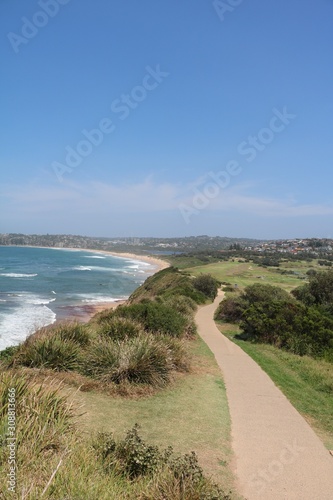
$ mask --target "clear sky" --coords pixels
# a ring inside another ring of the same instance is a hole
[[[0,4],[1,116],[1,143],[0,232],[84,234],[94,236],[184,236],[201,234],[263,238],[304,237],[333,237],[333,137],[333,64],[333,0],[117,0],[2,0]]]

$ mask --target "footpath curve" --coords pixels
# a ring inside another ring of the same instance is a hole
[[[195,315],[199,333],[213,353],[219,366],[223,373],[231,418],[232,444],[235,456],[235,471],[239,493],[249,500],[333,500],[333,458],[304,419],[296,410],[263,370],[239,347],[221,334],[214,322],[214,312],[225,293],[220,292],[213,304],[201,307]]]

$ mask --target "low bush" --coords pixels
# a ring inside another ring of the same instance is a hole
[[[132,429],[128,431],[124,439],[119,441],[115,440],[112,434],[103,433],[98,435],[93,445],[98,460],[102,463],[106,473],[116,473],[132,481],[145,477],[150,478],[149,487],[136,498],[140,500],[166,500],[178,500],[182,499],[201,500],[230,500],[229,495],[225,495],[219,487],[204,476],[202,468],[199,466],[197,457],[194,452],[180,456],[174,454],[172,447],[162,450],[155,446],[148,445],[139,435],[137,423]]]
[[[180,313],[181,314],[187,316],[192,317],[194,312],[197,310],[197,305],[195,301],[189,297],[181,295],[175,295],[168,297],[163,297],[162,299],[164,304]]]
[[[77,323],[64,323],[56,327],[52,331],[52,336],[58,336],[59,339],[71,341],[81,346],[86,346],[90,341],[90,336],[86,325]]]
[[[118,307],[114,312],[114,316],[133,320],[141,323],[145,331],[165,334],[176,337],[180,337],[184,336],[187,323],[187,319],[171,307],[161,303],[149,301],[147,302]]]
[[[10,346],[0,352],[0,361],[4,361],[7,362],[11,360],[19,349],[19,346]]]
[[[200,291],[196,289],[190,284],[184,284],[184,285],[176,287],[172,288],[174,289],[167,290],[163,293],[163,297],[172,297],[176,295],[178,296],[182,296],[187,297],[193,300],[195,303],[200,305],[205,303],[207,299],[206,295]]]
[[[247,305],[246,301],[239,296],[233,297],[228,297],[221,301],[221,302],[216,310],[215,315],[215,320],[219,320],[232,323],[237,323],[242,320],[243,316],[243,312]]]
[[[235,323],[239,322],[242,330],[241,338],[271,344],[299,355],[308,355],[314,357],[323,357],[328,360],[333,358],[333,318],[323,313],[319,306],[308,306],[298,301],[282,289],[268,285],[257,284],[247,287],[240,296],[229,297],[222,302],[216,312],[215,319]],[[307,286],[300,289],[303,298],[304,288],[308,294]],[[326,301],[330,291],[325,289]]]
[[[118,384],[125,381],[156,386],[164,385],[169,379],[170,373],[175,367],[172,363],[172,359],[166,346],[151,335],[145,334],[119,342],[100,341],[93,345],[87,352],[83,362],[83,373],[107,382],[113,382]]]
[[[127,432],[125,438],[117,442],[114,438],[112,434],[104,433],[99,433],[96,440],[93,444],[95,450],[98,458],[102,463],[107,473],[113,470],[118,474],[122,475],[130,479],[134,479],[140,476],[152,476],[161,464],[163,457],[156,446],[147,445],[138,434],[138,425],[136,424],[133,428]]]
[[[72,340],[64,340],[58,335],[52,336],[42,336],[34,338],[32,337],[27,339],[19,348],[12,360],[13,363],[29,367],[43,368],[47,368],[59,371],[68,371],[77,370],[79,366],[80,350],[80,345]]]
[[[217,281],[214,277],[208,274],[201,274],[201,275],[194,279],[193,282],[193,286],[200,292],[204,294],[204,295],[212,300],[214,300],[217,295],[219,283]]]
[[[141,324],[130,319],[119,317],[112,316],[107,319],[99,322],[98,327],[97,325],[96,330],[97,335],[101,335],[111,339],[112,340],[124,340],[125,338],[129,338],[138,336],[144,330]]]
[[[299,300],[308,306],[319,306],[322,312],[333,316],[333,270],[328,271],[321,271],[311,275],[309,283],[292,291],[292,294]]]

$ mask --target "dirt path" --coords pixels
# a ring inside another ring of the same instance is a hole
[[[215,324],[213,318],[214,312],[224,295],[221,291],[214,303],[200,308],[196,315],[199,333],[214,354],[224,376],[231,417],[233,446],[235,457],[235,472],[238,479],[239,493],[249,500],[333,500],[333,458],[307,423],[265,373],[244,351],[221,334]]]

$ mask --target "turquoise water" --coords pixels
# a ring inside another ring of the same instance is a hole
[[[79,250],[34,248],[20,247],[0,247],[0,350],[23,341],[29,334],[33,333],[36,329],[79,312],[87,305],[102,302],[109,302],[127,298],[148,276],[156,271],[155,266],[138,260],[116,257],[101,253]]]

